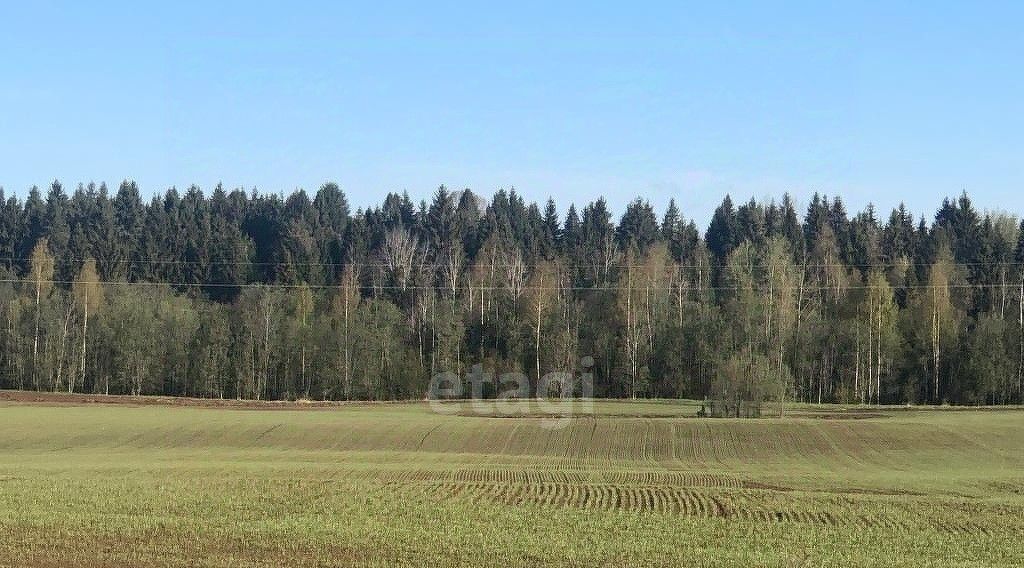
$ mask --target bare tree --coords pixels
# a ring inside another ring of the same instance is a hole
[[[535,364],[536,382],[540,385],[541,374],[541,339],[543,323],[558,296],[557,271],[553,263],[546,261],[537,266],[531,275],[528,288],[529,306],[529,319],[533,328],[534,336]]]
[[[451,311],[453,317],[457,316],[457,307],[456,302],[459,283],[464,267],[465,261],[465,256],[461,246],[447,246],[441,256],[441,279],[448,295]]]
[[[780,238],[772,238],[768,244],[766,254],[766,281],[765,338],[774,385],[780,398],[780,416],[784,416],[786,396],[790,388],[791,374],[786,364],[786,352],[787,340],[793,337],[797,317],[799,268],[793,264],[791,250],[786,241]]]
[[[648,254],[643,256],[632,254],[626,256],[624,266],[624,276],[619,288],[619,309],[624,321],[623,341],[630,374],[630,397],[636,398],[638,387],[649,378],[650,366],[649,358],[652,353],[659,321],[662,314],[656,313],[665,308],[663,300],[667,298],[659,293],[665,289],[667,251],[664,246],[658,246],[651,249]]]
[[[517,246],[513,246],[503,254],[502,260],[502,264],[504,271],[505,283],[513,302],[514,308],[517,308],[523,293],[526,281],[527,273],[527,266],[521,249]]]
[[[1019,342],[1017,384],[1018,400],[1024,400],[1024,270],[1022,270],[1020,276],[1020,288],[1018,302],[1018,334]]]
[[[306,399],[310,397],[311,382],[307,377],[307,352],[310,341],[309,332],[309,321],[314,309],[314,301],[312,292],[308,286],[304,284],[299,287],[294,308],[294,315],[299,327],[300,355],[300,384]]]
[[[933,402],[941,402],[940,381],[941,358],[943,348],[952,332],[953,328],[954,309],[952,303],[950,288],[952,282],[954,269],[950,253],[946,247],[939,251],[938,259],[931,267],[928,278],[927,305],[931,325],[930,329],[933,381],[932,387]]]
[[[404,227],[398,227],[388,232],[386,236],[382,251],[382,260],[388,272],[398,289],[405,292],[412,279],[417,262],[422,253],[422,248],[417,238]]]
[[[869,328],[868,339],[867,399],[870,403],[873,394],[876,404],[880,398],[880,382],[883,365],[887,363],[896,344],[896,328],[897,308],[892,288],[881,271],[873,270],[868,277],[867,310]]]
[[[340,278],[339,293],[335,297],[333,306],[336,313],[340,313],[342,324],[342,348],[340,352],[341,358],[340,365],[342,369],[342,389],[346,400],[350,399],[352,394],[352,353],[351,320],[361,298],[359,286],[360,276],[359,265],[354,263],[345,264]]]

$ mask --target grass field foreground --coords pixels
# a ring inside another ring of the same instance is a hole
[[[0,402],[0,566],[390,566],[675,565],[736,566],[1024,566],[1024,412],[1018,409],[984,410],[798,408],[786,419],[716,420],[693,418],[692,402],[598,402],[554,429],[540,417],[487,417],[468,412],[439,414],[423,403],[262,410],[119,404],[59,404]]]

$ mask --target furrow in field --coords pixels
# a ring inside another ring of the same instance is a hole
[[[553,481],[517,483],[504,483],[489,481],[449,481],[404,484],[407,490],[412,490],[433,499],[462,499],[477,507],[497,504],[505,506],[535,505],[543,507],[651,513],[710,518],[725,518],[760,523],[792,523],[823,526],[847,526],[865,528],[878,528],[894,532],[904,532],[910,528],[897,511],[854,515],[839,508],[828,510],[837,504],[826,501],[805,501],[786,497],[770,491],[736,489],[688,488],[653,485],[584,484]],[[987,527],[966,519],[935,519],[930,524],[938,533],[963,535],[988,534]]]

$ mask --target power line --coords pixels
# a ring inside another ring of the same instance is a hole
[[[0,279],[0,283],[41,283],[57,285],[84,285],[166,287],[179,288],[246,288],[348,290],[435,291],[509,291],[509,286],[465,286],[383,285],[376,285],[257,283],[204,283],[182,282],[118,281],[94,281],[49,279],[45,280],[17,279]],[[902,290],[934,289],[1017,289],[1017,284],[974,283],[938,285],[920,284],[900,286],[886,285],[882,286],[861,284],[836,286],[832,285],[772,286],[773,290],[798,291],[869,290],[879,289]],[[757,287],[731,286],[648,286],[637,286],[633,287],[600,285],[596,286],[525,286],[517,287],[521,291],[663,291],[676,292],[681,289],[688,292],[717,291],[738,291],[743,290],[766,291]]]
[[[108,265],[130,265],[135,264],[189,266],[286,266],[309,267],[331,267],[390,268],[390,264],[386,262],[336,262],[290,261],[286,263],[271,261],[200,261],[173,259],[112,259],[90,258],[99,264]],[[796,262],[791,265],[796,268],[860,268],[931,267],[934,263],[918,262],[893,262],[856,263],[829,263],[821,262],[807,263]],[[561,264],[556,261],[551,261],[551,265],[564,269],[592,269],[625,268],[640,269],[648,267],[645,263],[627,263]],[[462,264],[467,268],[477,267],[490,268],[533,268],[548,265],[544,262],[532,262],[516,263],[494,262],[487,263],[475,262]],[[1024,267],[1024,261],[980,261],[978,262],[951,262],[947,264],[956,267]],[[715,265],[710,261],[705,264],[681,263],[671,263],[664,267],[665,270],[711,268]],[[32,257],[0,257],[0,262],[11,263],[32,262]],[[54,263],[84,263],[89,258],[64,258],[54,259]],[[436,263],[419,263],[416,267],[432,264],[436,267],[444,264],[443,260]]]

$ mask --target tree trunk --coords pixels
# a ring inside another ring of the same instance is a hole
[[[856,340],[855,363],[854,392],[854,399],[859,399],[861,404],[863,404],[863,397],[861,396],[860,385],[861,348],[861,328],[859,320],[856,325]]]
[[[35,313],[34,332],[32,358],[32,381],[37,392],[40,387],[38,373],[38,348],[40,324],[41,281],[37,274],[35,300]]]
[[[1022,272],[1020,285],[1019,308],[1019,354],[1018,377],[1018,402],[1024,402],[1024,272]]]
[[[270,354],[269,342],[270,338],[270,313],[268,309],[265,315],[265,326],[264,349],[263,355],[264,361],[264,375],[263,384],[259,396],[262,400],[263,395],[269,384],[270,376],[270,370],[269,366]]]
[[[344,357],[343,380],[344,395],[346,400],[349,400],[351,396],[351,377],[350,373],[351,361],[350,334],[349,320],[350,316],[350,306],[351,290],[344,290],[345,295],[343,307],[343,317]]]
[[[84,389],[86,379],[87,343],[87,333],[89,312],[88,307],[88,287],[85,287],[84,295],[83,314],[83,322],[81,368],[81,381]],[[72,392],[73,383],[69,380],[69,393]]]
[[[882,363],[882,345],[881,341],[882,321],[882,311],[880,304],[877,313],[877,328],[876,339],[877,343],[876,358],[875,381],[875,403],[880,405],[880,378]]]
[[[69,302],[68,309],[63,327],[59,353],[57,361],[57,366],[54,384],[53,385],[53,391],[56,392],[60,387],[63,363],[66,347],[68,332],[68,327],[73,305],[74,304]],[[69,367],[68,371],[69,381],[69,393],[73,386],[73,382],[72,371]]]
[[[794,362],[796,369],[796,379],[800,386],[800,390],[804,392],[800,400],[807,401],[809,394],[804,388],[804,383],[801,376],[803,371],[803,366],[801,363],[801,338],[803,315],[803,302],[806,273],[806,253],[804,253],[804,258],[801,267],[800,284],[799,282],[798,292],[794,347]],[[806,385],[808,390],[810,385]]]
[[[543,296],[545,292],[543,289],[544,285],[543,273],[541,273],[539,279],[539,287],[535,290],[536,298],[536,305],[535,344],[535,352],[536,384],[539,388],[541,377],[540,348],[540,344],[541,324],[543,308]],[[536,392],[538,396],[545,393]]]
[[[937,292],[933,288],[932,327],[933,389],[933,402],[938,403],[939,399],[939,365],[940,361],[939,342],[940,325],[939,310],[937,303]]]

